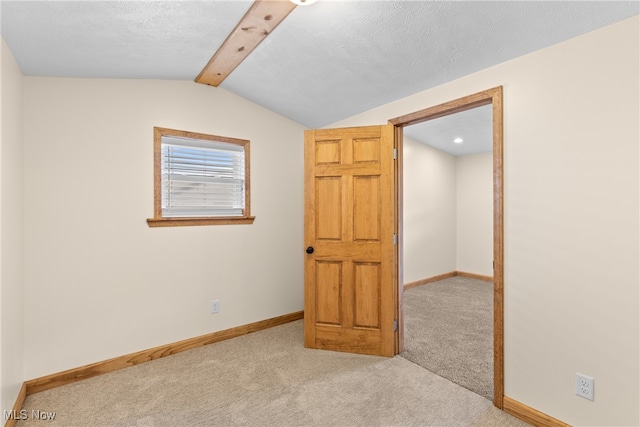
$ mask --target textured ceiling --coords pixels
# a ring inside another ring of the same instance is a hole
[[[321,0],[310,6],[296,8],[285,20],[220,86],[312,128],[321,127],[393,100],[446,82],[637,14],[640,10],[639,2],[602,1],[341,1]],[[252,3],[248,1],[1,1],[1,33],[25,75],[109,78],[194,79]]]
[[[23,72],[31,76],[169,79],[193,80],[249,7],[252,2],[235,1],[9,1],[1,0],[1,30],[3,38],[12,51]]]
[[[580,2],[536,1],[532,2],[422,1],[368,1],[334,2],[321,0],[306,8],[298,7],[250,57],[236,69],[222,86],[311,127],[320,127],[391,101],[444,83],[638,13],[638,2]]]

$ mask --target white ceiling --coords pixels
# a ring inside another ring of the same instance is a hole
[[[493,151],[493,124],[492,105],[487,105],[402,128],[405,137],[409,137],[455,156],[461,156]],[[459,143],[453,142],[457,138],[462,138],[463,142]]]
[[[393,100],[443,83],[640,13],[640,3],[636,1],[344,1],[321,0],[311,6],[297,7],[269,37],[222,83],[222,87],[311,128],[318,128]],[[100,78],[194,79],[250,6],[252,1],[15,1],[1,0],[1,33],[25,75]]]

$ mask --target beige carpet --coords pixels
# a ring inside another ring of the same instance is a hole
[[[307,349],[303,348],[303,322],[299,321],[256,333],[203,347],[54,389],[28,396],[24,407],[30,414],[32,410],[56,412],[55,421],[26,420],[18,422],[18,427],[46,426],[522,426],[526,424],[497,409],[487,400],[400,357],[385,358]]]
[[[493,285],[487,281],[457,276],[406,290],[403,297],[405,330],[405,348],[403,357],[492,401],[493,393]]]

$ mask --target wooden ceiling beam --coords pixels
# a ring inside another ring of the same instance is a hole
[[[256,0],[234,29],[215,53],[204,68],[196,78],[194,82],[215,86],[219,85],[278,25],[297,6],[289,0]]]

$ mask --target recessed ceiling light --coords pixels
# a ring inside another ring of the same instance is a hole
[[[289,0],[293,3],[297,5],[302,6],[310,5],[316,2],[318,0]]]
[[[453,141],[454,143],[459,144],[463,142],[463,138],[459,137],[455,138]]]

